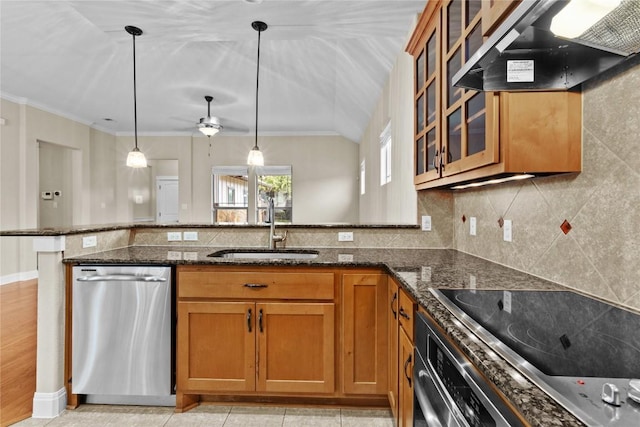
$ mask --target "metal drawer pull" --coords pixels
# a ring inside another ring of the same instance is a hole
[[[393,308],[394,302],[397,300],[398,294],[399,293],[395,292],[391,301],[391,310],[393,314],[395,320],[396,318],[397,320],[397,313]]]
[[[248,332],[251,333],[252,331],[251,325],[252,321],[252,310],[250,309],[248,309],[247,316],[247,322]]]
[[[248,283],[244,284],[244,287],[251,288],[264,288],[268,287],[268,284],[251,283]]]
[[[259,325],[259,330],[262,334],[263,330],[263,311],[261,308],[259,311],[258,321]]]
[[[405,311],[403,307],[400,307],[399,311],[399,315],[408,320],[412,319],[410,317]]]
[[[407,368],[410,363],[411,363],[412,357],[410,354],[409,356],[405,362],[404,365],[404,373],[410,387],[411,387],[412,381],[411,377],[407,374]]]

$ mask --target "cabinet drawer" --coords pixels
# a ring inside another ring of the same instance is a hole
[[[416,305],[411,297],[407,295],[404,290],[399,290],[398,309],[398,317],[400,325],[404,330],[409,338],[413,341],[414,333],[414,317]]]
[[[292,272],[238,271],[203,270],[199,271],[179,270],[177,279],[178,287],[178,298],[222,298],[245,299],[301,299],[334,300],[334,273],[301,271]]]

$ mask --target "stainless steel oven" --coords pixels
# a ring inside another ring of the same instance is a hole
[[[419,312],[416,321],[416,342],[413,378],[414,382],[414,426],[445,427],[480,426],[487,427],[520,426],[524,425],[520,419],[507,405],[459,349],[448,340],[433,321]]]

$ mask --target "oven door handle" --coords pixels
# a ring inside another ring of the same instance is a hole
[[[426,382],[430,382],[432,387],[435,388],[435,383],[429,373],[425,370],[420,370],[418,373],[418,377],[414,389],[419,405],[422,411],[428,426],[431,427],[442,427],[442,423],[441,423],[437,413],[427,396],[425,384]]]

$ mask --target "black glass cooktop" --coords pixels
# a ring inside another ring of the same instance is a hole
[[[441,290],[443,295],[493,335],[545,374],[554,376],[624,378],[640,378],[640,316],[633,313],[569,291],[529,291]]]

